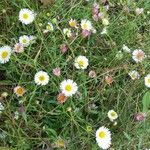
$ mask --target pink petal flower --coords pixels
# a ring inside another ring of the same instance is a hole
[[[68,48],[69,47],[65,44],[62,44],[60,47],[61,52],[63,53],[67,52]]]
[[[82,34],[83,38],[85,38],[91,35],[91,32],[87,30],[82,30]]]
[[[53,69],[53,74],[56,76],[60,76],[61,75],[61,71],[60,68],[57,68]]]
[[[146,114],[141,112],[140,112],[136,114],[135,115],[134,117],[135,121],[144,121],[145,117],[146,119]]]

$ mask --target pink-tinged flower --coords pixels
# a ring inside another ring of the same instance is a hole
[[[89,73],[89,77],[91,78],[95,78],[96,76],[96,72],[93,70],[92,69]]]
[[[24,106],[22,106],[18,108],[18,112],[22,113],[26,111],[25,110]]]
[[[20,53],[24,52],[24,48],[22,44],[20,43],[16,43],[14,46],[14,52],[19,53]]]
[[[105,82],[109,85],[111,85],[113,82],[113,77],[111,76],[105,76]]]
[[[96,14],[95,13],[92,17],[94,21],[98,21],[99,19],[98,15]]]
[[[17,85],[14,89],[14,93],[19,97],[23,96],[25,92],[25,91],[24,87],[18,86]]]
[[[62,44],[60,47],[61,52],[63,53],[67,52],[68,48],[69,47],[65,44]]]
[[[134,119],[136,121],[144,121],[146,117],[146,114],[142,112],[138,112],[140,113],[135,114]]]
[[[53,69],[53,74],[56,76],[60,76],[61,75],[61,71],[60,68],[57,68]]]
[[[95,15],[99,13],[99,10],[95,7],[93,7],[92,12],[93,15]]]
[[[91,32],[87,30],[82,30],[82,37],[85,38],[90,36],[91,34]]]
[[[141,62],[143,61],[145,57],[146,57],[144,52],[140,49],[137,49],[133,51],[132,56],[133,59],[136,63]]]

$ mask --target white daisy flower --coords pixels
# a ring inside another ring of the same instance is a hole
[[[43,33],[47,33],[54,30],[53,24],[49,22],[48,23],[45,30],[44,29]]]
[[[4,47],[0,47],[0,63],[3,64],[9,61],[12,51],[11,47],[9,46],[2,46]]]
[[[79,57],[75,58],[74,66],[78,69],[86,69],[88,66],[89,65],[88,60],[85,56],[80,56],[82,55],[78,56]]]
[[[131,51],[124,43],[122,48],[124,52],[130,53]]]
[[[35,17],[35,16],[34,12],[30,10],[25,8],[26,9],[21,9],[19,13],[19,19],[22,23],[27,25],[28,24],[32,23],[34,21]]]
[[[71,20],[69,22],[70,27],[78,28],[77,27],[77,21],[76,20],[71,18]]]
[[[85,30],[91,31],[93,29],[92,24],[89,20],[85,19],[81,20],[81,27],[84,31]]]
[[[42,71],[40,71],[36,73],[34,77],[34,80],[37,85],[47,85],[49,81],[49,76],[46,72]]]
[[[68,36],[66,37],[71,37],[72,34],[70,29],[66,28],[64,28],[63,31],[64,35]]]
[[[149,87],[150,89],[150,74],[148,74],[145,78],[145,86]]]
[[[108,111],[108,118],[111,119],[109,120],[113,122],[114,120],[118,118],[118,114],[113,110],[109,110],[111,111]]]
[[[104,149],[108,149],[110,147],[111,143],[111,133],[108,128],[107,128],[103,126],[99,128],[96,132],[96,140],[100,148]]]
[[[62,81],[60,85],[60,88],[63,94],[67,97],[71,96],[76,93],[78,89],[77,84],[72,80],[68,79],[63,81]]]
[[[22,35],[24,36],[20,36],[19,39],[19,43],[23,45],[25,47],[29,46],[30,42],[30,37],[26,35]]]
[[[140,77],[139,73],[135,70],[134,70],[132,71],[131,71],[128,73],[132,80],[135,80],[140,78]]]
[[[137,49],[133,51],[132,56],[133,59],[136,63],[141,62],[142,62],[145,57],[146,57],[144,52],[140,49]]]

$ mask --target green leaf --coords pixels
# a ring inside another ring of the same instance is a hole
[[[150,107],[150,92],[146,92],[144,96],[143,97],[142,104],[143,102],[143,112],[147,112],[149,107]]]

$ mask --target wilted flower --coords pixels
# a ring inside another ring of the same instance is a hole
[[[63,104],[67,99],[67,98],[63,93],[59,93],[57,97],[57,99],[58,103]]]
[[[130,53],[131,51],[124,43],[122,48],[124,52]]]
[[[93,70],[92,69],[89,73],[89,77],[91,78],[95,78],[96,76],[96,72]]]
[[[61,52],[63,53],[67,52],[68,48],[69,47],[65,44],[62,44],[60,47]]]
[[[22,106],[18,108],[18,112],[22,113],[26,111],[25,110],[24,106]]]
[[[20,43],[16,43],[14,46],[14,52],[19,53],[25,52],[24,51],[24,46]]]
[[[130,70],[129,75],[133,81],[134,80],[141,78],[140,77],[139,73],[135,70],[132,71],[131,72]]]
[[[112,76],[107,76],[109,75],[105,76],[105,82],[109,85],[113,83],[113,79]]]
[[[63,31],[64,35],[68,37],[71,37],[72,36],[71,29],[67,28],[64,28]]]
[[[142,8],[136,8],[135,11],[136,15],[139,15],[143,13],[144,11],[144,9]]]
[[[9,95],[8,94],[7,92],[3,92],[1,95],[1,97],[5,98]]]

